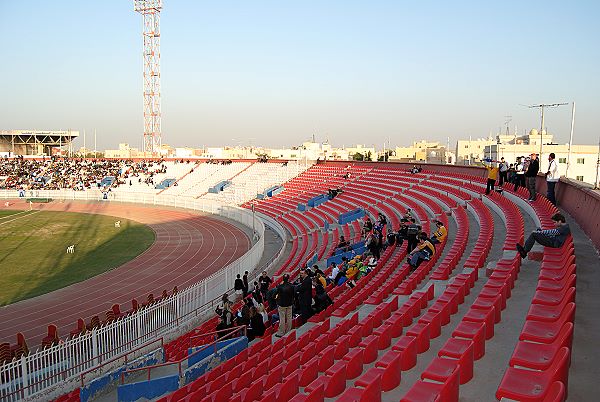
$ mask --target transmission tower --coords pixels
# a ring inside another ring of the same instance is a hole
[[[143,50],[144,68],[143,73],[144,91],[143,95],[144,113],[144,133],[143,150],[145,155],[157,156],[160,152],[161,148],[161,113],[160,90],[160,12],[162,8],[162,0],[134,0],[134,11],[139,12],[143,17]]]

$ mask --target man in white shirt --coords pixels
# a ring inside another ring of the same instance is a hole
[[[554,205],[556,205],[555,192],[555,188],[556,184],[559,180],[558,168],[557,164],[555,160],[555,153],[550,153],[548,158],[549,164],[548,171],[546,172],[547,190],[547,197],[550,202]]]
[[[513,191],[516,192],[519,186],[524,187],[525,187],[525,179],[524,172],[525,174],[524,161],[524,157],[519,157],[518,159],[517,157],[517,162],[515,168],[514,189]]]
[[[336,263],[332,263],[332,270],[330,276],[327,278],[329,283],[334,283],[335,279],[337,276],[339,272],[339,268],[338,268]]]
[[[505,160],[503,156],[500,161],[499,168],[499,175],[500,177],[499,186],[503,186],[504,182],[507,182],[507,176],[509,168],[508,164]]]

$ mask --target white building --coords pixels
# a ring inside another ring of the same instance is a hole
[[[569,158],[569,148],[568,144],[544,144],[542,147],[542,156],[540,160],[540,172],[545,172],[548,168],[548,156],[550,152],[554,153],[557,161],[560,175],[584,182],[594,184],[596,177],[598,150],[598,145],[573,145],[571,149],[570,165],[568,175],[567,174],[567,169]],[[494,144],[485,147],[485,156],[497,160],[503,157],[509,164],[515,162],[517,157],[522,156],[528,156],[532,153],[540,154],[540,144]]]

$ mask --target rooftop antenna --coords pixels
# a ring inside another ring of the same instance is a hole
[[[556,108],[560,106],[568,105],[568,103],[554,103],[552,104],[547,104],[529,105],[525,105],[529,108],[539,108],[541,111],[541,120],[540,133],[539,131],[540,137],[540,151],[538,159],[541,165],[543,146],[543,139],[544,117],[544,109],[547,108]]]
[[[508,115],[507,116],[503,116],[505,117],[506,135],[509,136],[510,136],[509,124],[512,122],[512,116]]]
[[[596,178],[594,188],[596,190],[598,190],[600,187],[600,181],[599,183],[600,175],[600,138],[599,136],[598,149],[597,167]]]
[[[144,122],[143,147],[144,157],[148,153],[152,156],[159,154],[161,149],[161,113],[160,90],[160,14],[162,7],[162,0],[134,0],[134,11],[143,15],[143,55],[144,63],[143,74],[144,90],[143,94],[144,116]]]

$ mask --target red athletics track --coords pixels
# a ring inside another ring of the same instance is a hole
[[[131,298],[136,298],[140,303],[145,301],[148,294],[153,293],[157,298],[165,288],[170,292],[175,285],[182,289],[212,274],[242,256],[250,247],[249,238],[242,230],[227,222],[185,211],[147,207],[136,204],[122,204],[106,202],[64,202],[55,202],[48,204],[36,204],[36,210],[82,212],[107,215],[134,220],[148,225],[156,232],[155,242],[142,254],[118,268],[81,282],[53,292],[6,306],[0,308],[0,342],[16,343],[16,333],[21,331],[25,334],[30,350],[35,350],[47,332],[47,324],[55,323],[63,340],[75,326],[78,318],[84,318],[87,324],[93,315],[99,315],[102,321],[114,303],[120,303],[122,311],[131,309]],[[29,209],[29,205],[22,201],[12,201],[8,209]],[[56,252],[65,252],[63,248]]]

